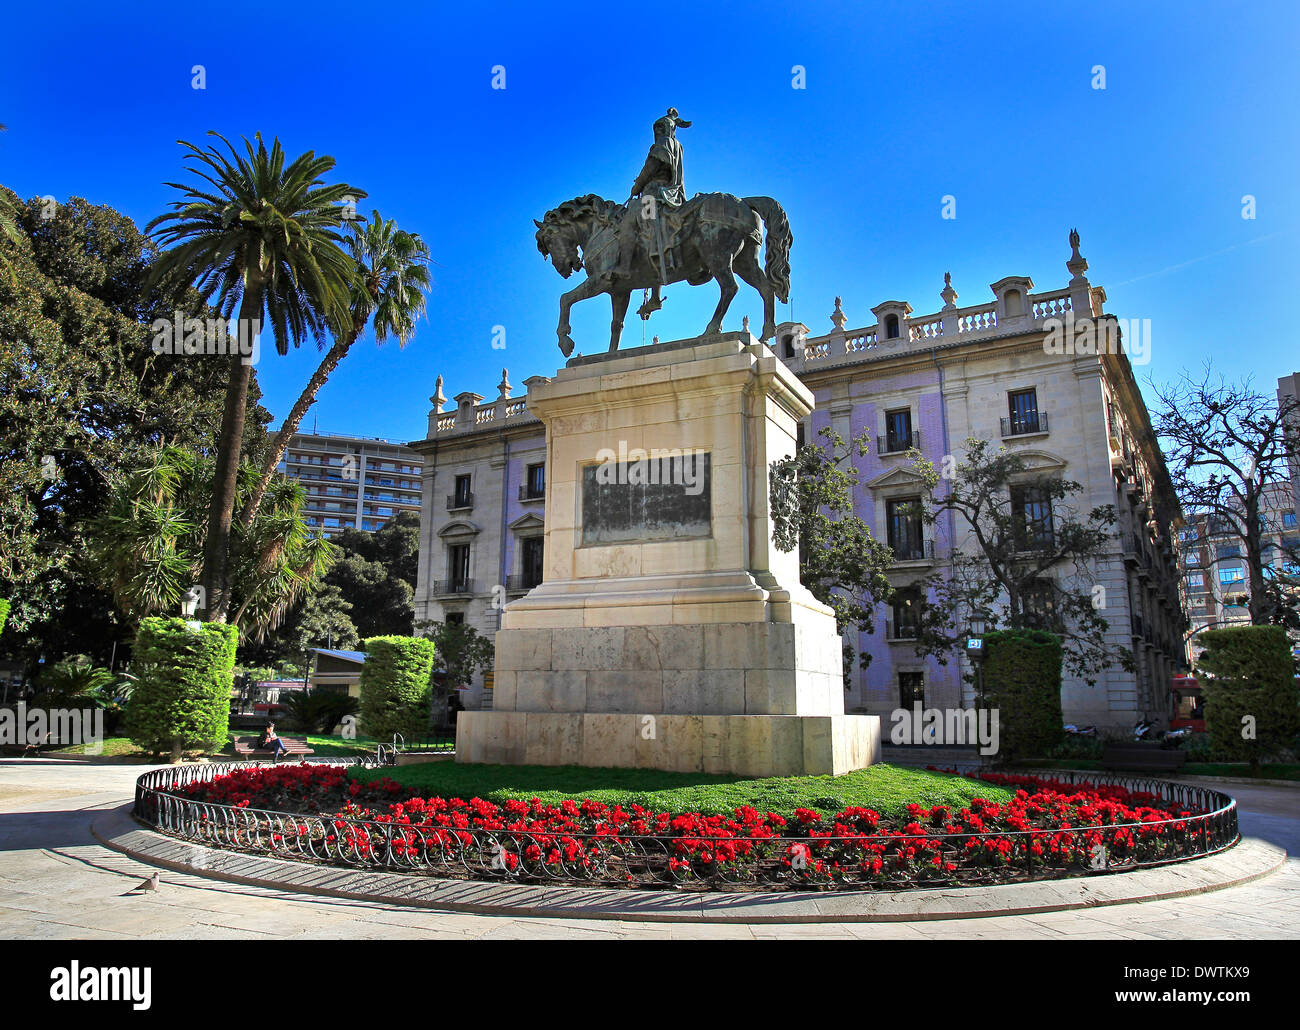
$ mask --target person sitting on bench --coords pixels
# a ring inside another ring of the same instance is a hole
[[[257,750],[273,750],[273,762],[277,762],[280,755],[286,752],[286,746],[284,742],[275,732],[275,724],[269,721],[257,743]]]

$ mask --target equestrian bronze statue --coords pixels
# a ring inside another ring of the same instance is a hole
[[[738,289],[736,275],[756,289],[764,301],[764,319],[761,338],[765,343],[775,335],[775,301],[788,302],[791,231],[782,205],[767,197],[740,198],[726,193],[699,194],[689,200],[685,197],[682,148],[675,129],[691,125],[672,108],[653,124],[655,141],[626,203],[620,204],[592,195],[575,198],[546,213],[542,221],[534,220],[538,249],[565,279],[581,269],[588,277],[562,296],[557,334],[560,349],[567,358],[574,350],[568,313],[575,303],[606,292],[611,298],[612,312],[610,351],[617,350],[632,291],[649,289],[654,295],[637,310],[643,320],[662,305],[661,286],[682,281],[696,286],[715,279],[722,295],[703,336],[721,333],[723,319]],[[760,268],[759,255],[765,228],[767,235],[765,261]]]

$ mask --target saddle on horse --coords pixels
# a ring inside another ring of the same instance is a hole
[[[637,240],[640,247],[649,255],[652,265],[666,271],[678,267],[681,263],[680,247],[682,240],[693,233],[699,223],[730,227],[751,233],[755,243],[762,243],[762,219],[735,196],[723,193],[698,194],[678,207],[661,204],[655,206],[655,217],[637,219]],[[739,210],[747,211],[748,218],[742,220],[736,216]]]

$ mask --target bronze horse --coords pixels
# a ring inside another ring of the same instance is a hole
[[[738,289],[736,275],[760,292],[764,306],[763,342],[775,335],[774,301],[788,302],[792,235],[782,206],[768,197],[739,198],[725,193],[699,195],[681,207],[679,242],[665,255],[651,255],[639,233],[630,278],[614,278],[611,274],[618,257],[617,230],[628,207],[591,195],[575,198],[546,213],[542,221],[535,220],[537,247],[565,279],[582,268],[588,278],[562,296],[557,334],[560,349],[567,358],[574,349],[568,315],[573,304],[605,292],[611,296],[612,312],[610,351],[617,350],[632,291],[652,288],[656,295],[638,311],[643,319],[659,307],[659,286],[683,280],[694,286],[716,279],[722,295],[704,335],[721,334],[723,318]],[[764,225],[767,230],[765,267],[760,268],[758,256]]]

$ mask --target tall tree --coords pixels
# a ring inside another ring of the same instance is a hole
[[[1117,660],[1131,669],[1133,658],[1126,648],[1117,649],[1105,639],[1109,625],[1098,602],[1096,566],[1114,537],[1115,507],[1106,504],[1081,513],[1070,500],[1082,486],[1053,472],[1031,469],[1018,452],[1002,447],[993,452],[987,439],[967,438],[965,459],[942,471],[915,451],[911,467],[927,485],[918,515],[931,525],[950,512],[957,518],[959,539],[964,534],[974,546],[955,550],[948,569],[937,570],[917,584],[917,651],[945,661],[958,645],[971,618],[980,618],[996,627],[1049,630],[1063,637],[1065,669],[1089,682]]]
[[[866,455],[870,446],[869,434],[862,434],[849,445],[830,427],[820,431],[826,445],[806,444],[793,455],[771,463],[769,489],[775,545],[784,552],[799,548],[801,581],[817,599],[833,609],[839,632],[844,635],[846,687],[848,667],[856,653],[861,667],[869,665],[871,654],[857,651],[849,642],[846,631],[851,626],[866,634],[873,631],[875,606],[891,597],[892,590],[886,573],[894,558],[891,549],[873,538],[868,525],[854,512],[853,495],[859,476],[852,457]]]
[[[346,530],[335,539],[341,557],[326,576],[326,582],[337,587],[353,609],[352,618],[361,637],[411,634],[414,614],[413,600],[419,549],[419,514],[411,512],[400,514],[376,532]]]
[[[238,310],[237,327],[250,338],[269,320],[280,355],[311,334],[320,344],[329,330],[346,333],[350,320],[349,300],[353,269],[340,228],[349,214],[348,205],[366,193],[344,183],[327,185],[322,178],[336,166],[333,158],[309,151],[288,163],[277,137],[269,150],[258,133],[255,143],[245,139],[243,155],[219,133],[209,132],[225,145],[228,155],[213,146],[205,150],[182,140],[198,183],[167,183],[183,195],[147,227],[168,249],[154,266],[150,283],[191,282],[204,302],[212,300],[225,319]],[[202,577],[211,621],[226,622],[231,610],[229,559],[251,362],[237,352],[228,358],[228,377],[205,542]]]
[[[123,214],[75,197],[54,206],[38,198],[24,203],[0,187],[0,196],[12,211],[17,238],[0,240],[9,271],[0,275],[0,575],[0,594],[14,599],[13,622],[5,639],[6,652],[29,660],[85,651],[105,665],[127,632],[109,596],[94,586],[84,561],[86,524],[104,509],[112,475],[141,452],[171,444],[206,454],[215,448],[225,368],[208,358],[153,353],[149,325],[178,306],[207,315],[188,286],[147,295],[143,285],[157,248]],[[261,453],[269,414],[255,403],[260,394],[252,382],[244,437],[249,453]]]
[[[1230,383],[1207,366],[1198,378],[1186,372],[1167,385],[1155,387],[1159,405],[1152,424],[1165,452],[1171,479],[1190,523],[1205,519],[1214,534],[1238,542],[1247,573],[1248,595],[1246,601],[1252,625],[1273,624],[1295,627],[1300,620],[1297,597],[1300,578],[1274,566],[1266,542],[1266,499],[1270,490],[1289,485],[1290,460],[1297,452],[1297,438],[1293,427],[1300,416],[1300,407],[1292,400],[1264,394],[1254,388],[1250,379]],[[1293,548],[1282,548],[1290,566],[1300,560]]]
[[[384,220],[376,209],[367,225],[354,224],[347,243],[354,267],[350,291],[350,321],[346,332],[336,338],[273,439],[262,465],[259,479],[241,517],[246,524],[254,519],[276,468],[294,434],[323,385],[370,323],[377,343],[381,344],[392,334],[402,347],[409,341],[425,308],[425,295],[430,286],[428,248],[418,235],[400,230],[392,220]]]

